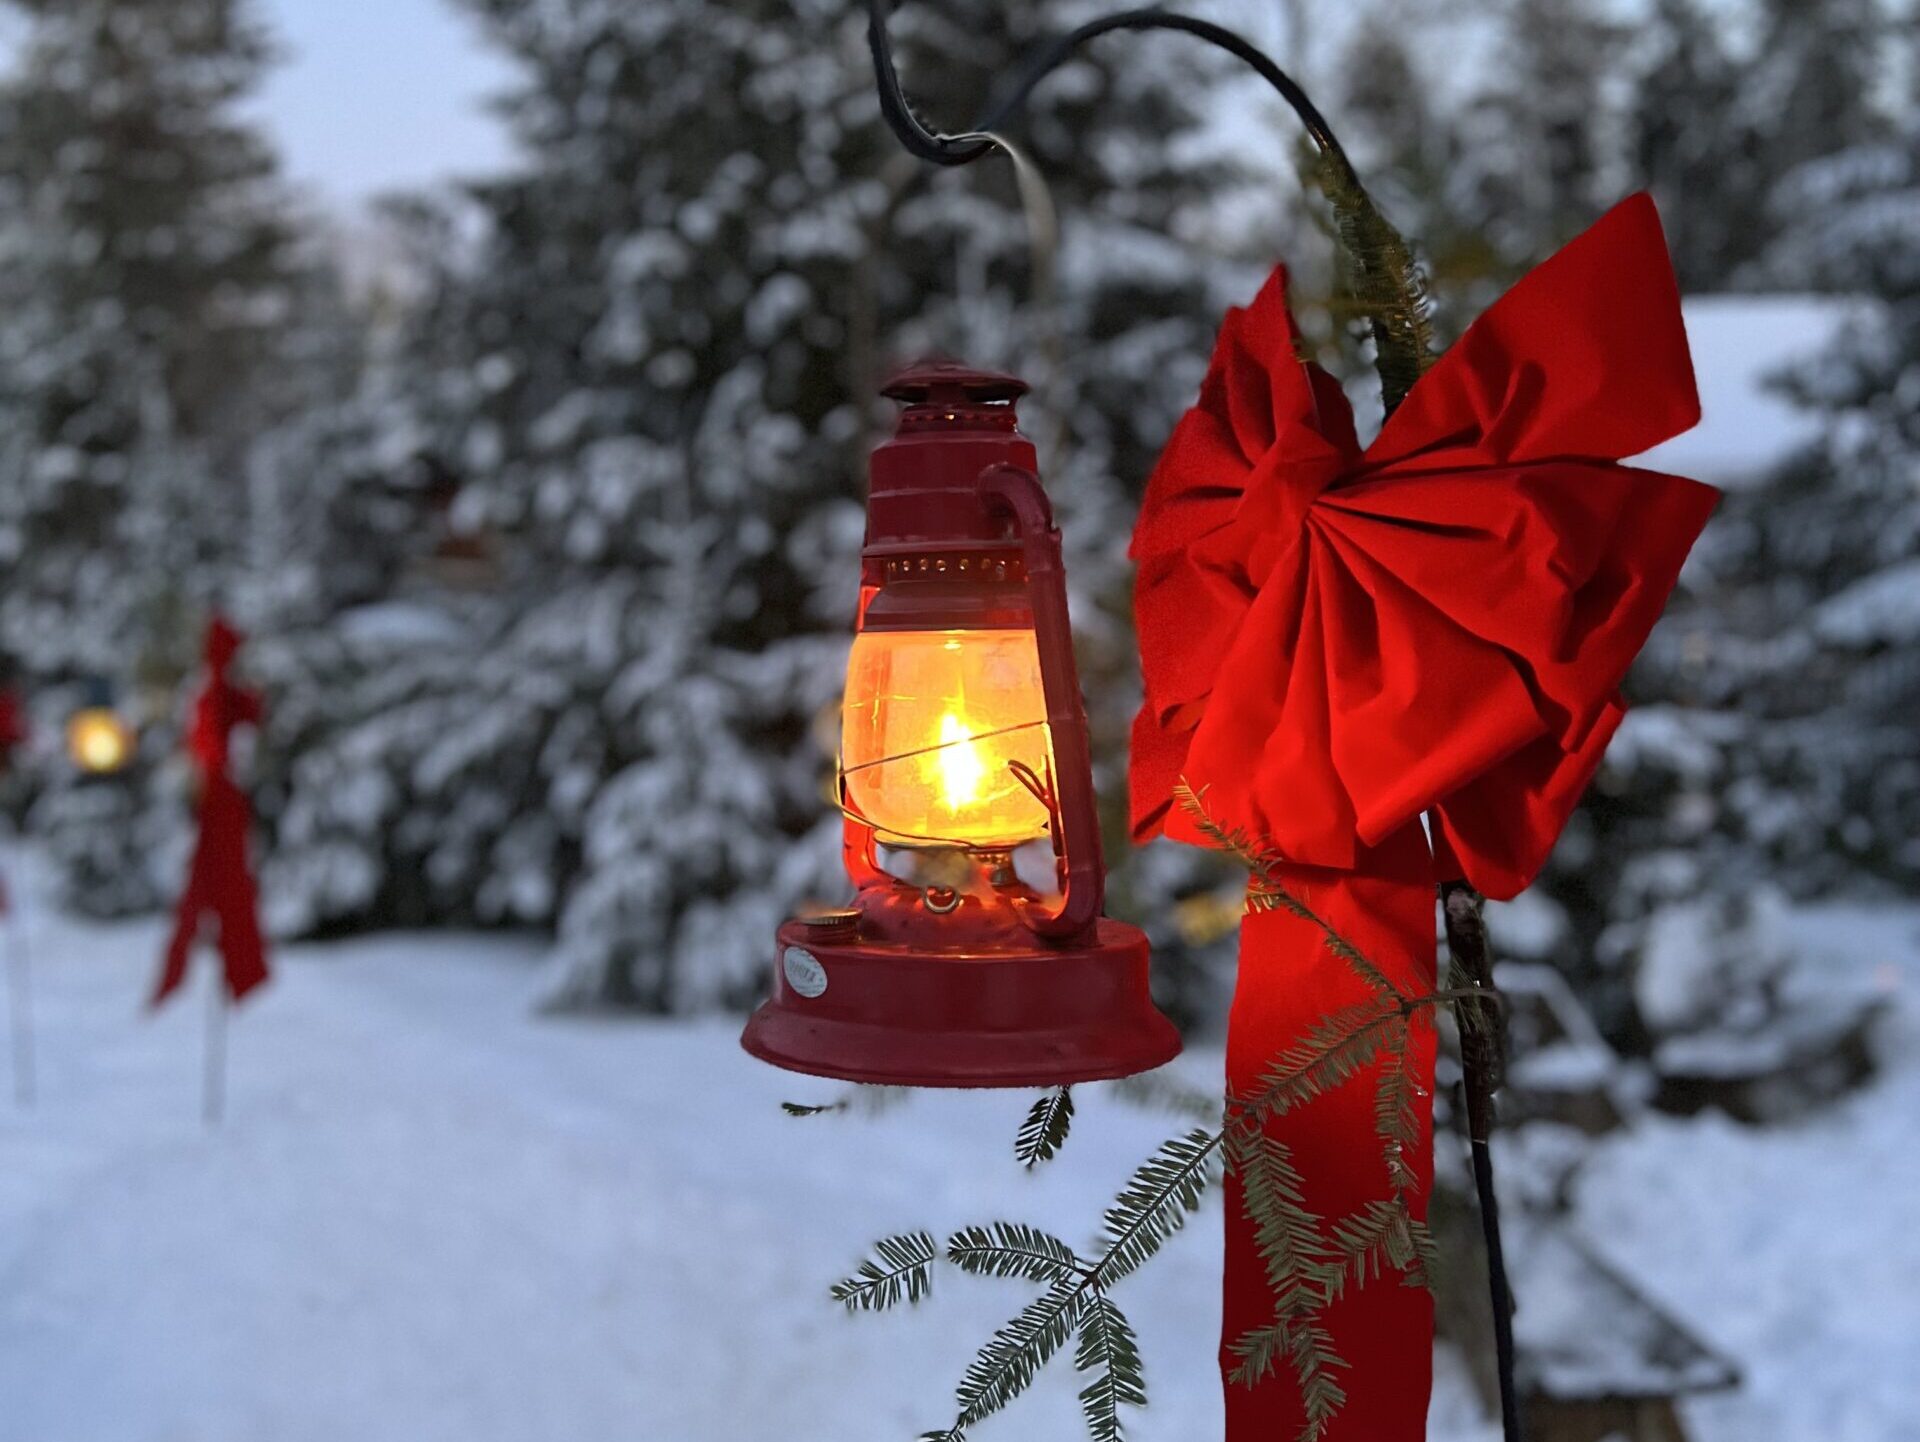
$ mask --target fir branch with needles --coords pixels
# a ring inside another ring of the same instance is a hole
[[[849,1311],[884,1311],[904,1301],[911,1305],[920,1301],[931,1291],[931,1270],[936,1258],[934,1238],[924,1230],[883,1239],[875,1245],[873,1257],[864,1261],[853,1276],[835,1284],[829,1294]]]
[[[877,1115],[899,1104],[911,1093],[909,1087],[859,1084],[849,1089],[836,1099],[821,1103],[806,1103],[784,1100],[780,1103],[781,1110],[790,1117],[804,1118],[847,1113],[866,1115]]]
[[[1028,1169],[1055,1156],[1067,1138],[1074,1112],[1071,1087],[1061,1085],[1036,1100],[1016,1135],[1015,1148],[1016,1157]]]
[[[1327,149],[1317,156],[1315,178],[1332,211],[1352,307],[1369,318],[1375,341],[1375,368],[1382,382],[1384,410],[1389,416],[1437,357],[1431,323],[1432,308],[1428,281],[1411,245],[1376,205],[1344,155]]]
[[[1420,1183],[1410,1158],[1422,1139],[1421,1090],[1412,1064],[1415,1027],[1431,1026],[1434,1009],[1462,997],[1461,987],[1410,995],[1279,880],[1279,862],[1251,840],[1208,817],[1202,797],[1183,785],[1177,793],[1202,832],[1253,872],[1249,908],[1286,910],[1318,929],[1328,950],[1363,984],[1368,996],[1330,1013],[1270,1063],[1251,1090],[1220,1105],[1166,1078],[1144,1077],[1121,1085],[1126,1094],[1209,1122],[1164,1143],[1138,1167],[1104,1213],[1095,1248],[1084,1258],[1056,1235],[1027,1224],[1000,1220],[952,1232],[943,1251],[946,1262],[967,1275],[1034,1284],[1041,1292],[982,1345],[956,1388],[954,1423],[923,1435],[923,1442],[965,1442],[966,1430],[1013,1402],[1073,1339],[1075,1369],[1090,1376],[1079,1398],[1092,1442],[1123,1442],[1125,1409],[1146,1406],[1148,1396],[1137,1336],[1111,1295],[1115,1286],[1161,1253],[1224,1174],[1234,1176],[1273,1302],[1273,1316],[1229,1343],[1235,1383],[1252,1386],[1277,1373],[1291,1378],[1301,1397],[1305,1423],[1295,1442],[1320,1442],[1348,1399],[1339,1377],[1346,1366],[1324,1321],[1327,1310],[1347,1292],[1397,1275],[1406,1286],[1427,1286],[1434,1244],[1424,1222],[1412,1214]],[[1291,1153],[1266,1124],[1370,1073],[1387,1194],[1344,1217],[1323,1218],[1306,1207],[1306,1184]],[[831,1294],[851,1311],[882,1310],[929,1296],[937,1249],[923,1230],[889,1239]],[[1074,1111],[1065,1087],[1044,1094],[1029,1109],[1015,1139],[1015,1157],[1028,1167],[1059,1152]]]

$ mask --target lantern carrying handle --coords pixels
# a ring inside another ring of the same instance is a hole
[[[1060,541],[1046,493],[1035,473],[1011,464],[998,464],[983,471],[977,489],[991,508],[1012,518],[1021,541],[1031,600],[1056,783],[1054,801],[1059,823],[1055,843],[1062,896],[1055,908],[1024,900],[1015,904],[1022,923],[1039,938],[1066,945],[1092,936],[1104,907],[1104,867],[1097,809],[1090,781],[1092,760],[1089,731],[1075,664]]]

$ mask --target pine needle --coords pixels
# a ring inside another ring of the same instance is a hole
[[[1145,1407],[1147,1400],[1143,1367],[1136,1337],[1129,1322],[1109,1298],[1101,1294],[1092,1300],[1082,1321],[1075,1365],[1077,1370],[1096,1374],[1079,1395],[1091,1442],[1122,1442],[1123,1432],[1119,1417],[1119,1406]]]
[[[1420,1180],[1410,1160],[1419,1150],[1423,1138],[1417,1109],[1418,1091],[1412,1069],[1412,1052],[1406,1029],[1392,1037],[1379,1071],[1373,1107],[1376,1134],[1380,1139],[1390,1186],[1395,1196],[1403,1198],[1419,1190]]]
[[[1300,1442],[1320,1442],[1328,1425],[1346,1401],[1345,1391],[1332,1377],[1332,1372],[1348,1365],[1336,1352],[1331,1334],[1317,1322],[1292,1327],[1288,1341],[1287,1354],[1300,1388],[1306,1421],[1299,1436]]]
[[[1394,1029],[1406,1025],[1400,1009],[1369,1002],[1350,1005],[1327,1015],[1307,1036],[1287,1049],[1261,1078],[1257,1092],[1235,1100],[1229,1111],[1237,1124],[1256,1124],[1294,1109],[1355,1078],[1389,1043]]]
[[[1228,1344],[1228,1351],[1239,1362],[1228,1375],[1230,1382],[1251,1389],[1272,1373],[1281,1358],[1287,1355],[1292,1326],[1289,1322],[1276,1321],[1248,1331]]]
[[[829,1292],[833,1299],[842,1303],[849,1311],[885,1311],[903,1300],[915,1304],[931,1292],[931,1268],[937,1256],[934,1238],[924,1230],[883,1239],[875,1245],[876,1258],[864,1259],[854,1276],[835,1284]]]
[[[780,1103],[781,1110],[790,1117],[802,1118],[841,1113],[857,1113],[870,1116],[880,1114],[905,1100],[910,1094],[910,1088],[897,1086],[858,1084],[831,1102],[815,1104],[784,1101]]]
[[[1070,1087],[1062,1086],[1045,1094],[1035,1102],[1016,1135],[1015,1156],[1029,1171],[1039,1162],[1052,1160],[1066,1140],[1074,1113],[1074,1104]]]
[[[1431,302],[1426,278],[1407,241],[1380,211],[1343,155],[1322,151],[1316,173],[1318,182],[1334,213],[1336,230],[1347,265],[1348,284],[1354,306],[1369,317],[1376,342],[1375,366],[1382,384],[1384,410],[1390,416],[1436,357],[1431,324]]]
[[[1214,1175],[1222,1134],[1197,1130],[1162,1144],[1155,1154],[1142,1163],[1105,1213],[1102,1230],[1107,1249],[1093,1269],[1094,1280],[1103,1289],[1134,1271],[1151,1258],[1183,1226],[1187,1216],[1196,1211]]]
[[[1329,951],[1344,962],[1375,994],[1403,1002],[1406,996],[1380,969],[1278,878],[1284,858],[1253,840],[1242,828],[1226,826],[1211,815],[1204,804],[1204,795],[1182,779],[1175,785],[1174,798],[1208,840],[1240,861],[1255,876],[1246,903],[1249,912],[1283,910],[1318,928]]]
[[[1242,1207],[1254,1228],[1256,1249],[1263,1262],[1278,1311],[1285,1316],[1304,1314],[1324,1304],[1325,1295],[1341,1270],[1323,1239],[1320,1218],[1305,1207],[1303,1182],[1294,1165],[1289,1148],[1266,1133],[1235,1131],[1229,1139],[1229,1161],[1241,1185]]]
[[[947,1243],[947,1258],[969,1275],[1005,1278],[1018,1278],[1045,1283],[1063,1282],[1085,1275],[1087,1269],[1067,1244],[1037,1227],[1001,1221],[982,1226],[966,1227],[954,1233]]]
[[[967,1368],[955,1395],[959,1413],[954,1430],[962,1429],[1002,1409],[1029,1386],[1041,1368],[1075,1331],[1085,1304],[1085,1283],[1058,1284],[1032,1303],[990,1338]]]

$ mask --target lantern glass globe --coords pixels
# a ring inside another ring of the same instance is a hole
[[[1018,762],[1042,779],[1049,773],[1050,745],[1037,642],[1032,629],[870,632],[858,634],[852,649],[842,719],[842,769],[848,805],[889,843],[924,846],[957,845],[977,849],[1007,849],[1049,834],[1049,812],[1013,769]]]

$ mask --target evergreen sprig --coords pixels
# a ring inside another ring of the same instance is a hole
[[[1377,207],[1343,154],[1323,149],[1318,158],[1316,178],[1332,209],[1352,305],[1370,319],[1376,343],[1375,368],[1381,380],[1385,413],[1391,414],[1436,357],[1431,322],[1432,309],[1428,282],[1410,244]]]
[[[966,1370],[954,1396],[959,1413],[953,1430],[962,1429],[1004,1408],[1006,1404],[1026,1390],[1040,1369],[1076,1331],[1087,1296],[1085,1284],[1055,1284],[988,1339]]]
[[[1456,990],[1409,995],[1284,884],[1277,857],[1207,815],[1201,796],[1182,784],[1177,793],[1202,833],[1253,871],[1249,910],[1286,910],[1320,931],[1329,952],[1346,964],[1368,995],[1327,1015],[1271,1062],[1248,1093],[1230,1097],[1217,1128],[1198,1127],[1164,1143],[1136,1169],[1106,1211],[1091,1261],[1040,1227],[1002,1221],[962,1228],[947,1239],[946,1259],[969,1275],[1033,1282],[1045,1289],[981,1347],[956,1388],[954,1424],[922,1435],[922,1442],[965,1442],[966,1430],[1016,1399],[1069,1340],[1076,1337],[1075,1369],[1092,1375],[1079,1396],[1092,1442],[1122,1442],[1122,1408],[1146,1406],[1147,1390],[1136,1335],[1110,1294],[1113,1286],[1149,1262],[1185,1225],[1223,1172],[1234,1178],[1275,1308],[1271,1318],[1229,1342],[1233,1382],[1250,1387],[1281,1371],[1299,1388],[1305,1423],[1295,1442],[1319,1442],[1348,1399],[1338,1376],[1345,1367],[1324,1320],[1328,1309],[1347,1292],[1397,1272],[1407,1285],[1427,1286],[1433,1249],[1430,1232],[1410,1210],[1421,1183],[1411,1158],[1422,1137],[1412,1036]],[[1372,1070],[1374,1117],[1389,1193],[1346,1216],[1324,1219],[1306,1207],[1304,1181],[1290,1151],[1267,1124]],[[880,1243],[874,1259],[832,1291],[851,1310],[877,1310],[927,1294],[933,1239],[920,1231]],[[1062,1087],[1037,1100],[1015,1136],[1015,1157],[1030,1166],[1057,1153],[1072,1117],[1071,1095]],[[1210,1117],[1220,1115],[1214,1103],[1148,1077],[1127,1085],[1137,1098]]]
[[[910,1093],[910,1088],[888,1085],[856,1084],[834,1100],[822,1103],[803,1103],[787,1100],[780,1102],[780,1109],[789,1117],[804,1118],[843,1113],[878,1115],[903,1101]]]
[[[1279,880],[1280,859],[1257,843],[1242,828],[1221,823],[1206,810],[1203,796],[1183,779],[1176,783],[1173,794],[1175,803],[1194,821],[1196,829],[1214,846],[1234,856],[1254,877],[1245,902],[1248,912],[1283,910],[1319,929],[1330,952],[1342,961],[1379,997],[1406,1000],[1397,986],[1352,944]]]
[[[1120,1406],[1145,1407],[1147,1399],[1144,1369],[1135,1333],[1126,1318],[1106,1295],[1095,1295],[1082,1319],[1075,1363],[1077,1371],[1093,1374],[1093,1379],[1079,1394],[1091,1442],[1119,1442],[1123,1435],[1119,1410]]]
[[[949,1260],[967,1274],[1003,1278],[1018,1278],[1045,1283],[1065,1282],[1087,1275],[1088,1270],[1068,1245],[1050,1234],[1030,1225],[1000,1221],[982,1226],[965,1227],[950,1236],[946,1251]]]
[[[829,1294],[851,1312],[887,1310],[905,1299],[910,1305],[923,1299],[931,1290],[931,1269],[936,1259],[935,1239],[923,1230],[883,1239],[874,1245],[875,1257],[864,1260],[854,1276],[833,1285]]]
[[[1106,1251],[1094,1269],[1094,1279],[1105,1288],[1148,1262],[1198,1208],[1217,1171],[1216,1154],[1223,1135],[1198,1129],[1166,1142],[1138,1168],[1103,1217],[1103,1229]]]
[[[1015,1152],[1017,1159],[1030,1170],[1038,1163],[1052,1160],[1066,1140],[1074,1113],[1071,1086],[1061,1086],[1045,1094],[1035,1102],[1016,1135]]]

